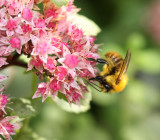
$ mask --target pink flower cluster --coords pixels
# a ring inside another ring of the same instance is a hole
[[[11,140],[12,138],[11,139],[10,135],[14,135],[15,134],[15,130],[19,129],[20,127],[21,126],[15,123],[12,123],[9,121],[16,118],[16,116],[4,116],[7,114],[5,110],[6,107],[7,109],[7,105],[9,101],[8,98],[8,96],[4,94],[2,94],[3,90],[3,86],[0,90],[1,94],[0,95],[0,135],[1,135],[7,140]],[[1,78],[4,76],[0,75]],[[4,78],[3,79],[4,81]]]
[[[75,102],[77,105],[82,97],[83,99],[83,93],[87,90],[85,86],[84,80],[95,76],[96,71],[97,73],[96,65],[95,63],[87,60],[87,58],[99,58],[99,55],[97,53],[98,45],[94,44],[95,37],[85,36],[82,30],[72,23],[70,16],[80,11],[73,4],[73,0],[70,1],[66,6],[58,7],[56,6],[48,0],[43,0],[43,12],[38,11],[37,12],[38,8],[34,2],[34,0],[1,0],[0,3],[0,68],[8,64],[13,61],[8,61],[9,56],[15,54],[15,52],[19,55],[24,54],[30,59],[27,70],[29,71],[31,70],[36,73],[41,80],[47,80],[38,84],[37,90],[32,98],[36,98],[41,96],[43,97],[42,102],[50,95],[54,97],[58,95],[58,92],[65,95],[69,103]]]

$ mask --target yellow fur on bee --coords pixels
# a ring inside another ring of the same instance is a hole
[[[108,66],[106,64],[103,66],[103,70],[104,71],[100,72],[100,76],[103,76],[108,74],[109,73]]]
[[[126,86],[128,82],[128,78],[126,74],[124,74],[121,78],[120,82],[116,85],[117,84],[113,85],[113,90],[114,88],[115,92],[119,92],[123,90]]]

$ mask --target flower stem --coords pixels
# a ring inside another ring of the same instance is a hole
[[[7,65],[3,65],[0,69],[1,70],[6,68],[10,66],[18,66],[22,67],[27,68],[27,63],[20,61],[18,59],[20,55],[19,54],[15,54],[15,55],[7,57],[7,60],[8,64]]]

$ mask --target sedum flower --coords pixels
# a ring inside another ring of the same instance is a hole
[[[7,140],[11,140],[13,139],[9,136],[11,135],[15,135],[15,130],[19,129],[20,127],[20,125],[16,123],[11,123],[10,120],[12,120],[18,117],[16,116],[6,116],[7,114],[5,110],[5,108],[10,108],[8,107],[7,106],[7,105],[9,101],[8,96],[4,94],[2,94],[2,93],[4,89],[4,88],[3,86],[0,90],[1,94],[0,95],[0,135],[1,135]],[[3,77],[3,81],[5,78],[6,77]],[[1,77],[3,76],[1,75],[0,75]]]
[[[11,135],[15,135],[15,130],[18,130],[20,127],[21,126],[16,123],[11,123],[10,121],[16,118],[16,116],[10,116],[4,117],[2,112],[0,110],[0,135],[1,135],[7,140],[11,140],[13,139],[9,136]]]
[[[42,1],[36,0],[8,0],[0,2],[0,45],[2,48],[0,46],[0,68],[13,62],[8,59],[12,56],[15,62],[18,60],[14,57],[13,52],[20,56],[22,54],[27,56],[30,60],[28,64],[27,71],[33,71],[43,82],[39,83],[36,91],[33,98],[42,97],[42,101],[45,101],[46,98],[51,95],[53,98],[59,94],[63,94],[67,99],[69,103],[73,102],[80,105],[80,99],[83,99],[83,95],[87,90],[83,81],[83,79],[87,79],[95,76],[97,71],[95,63],[88,61],[87,58],[99,58],[99,55],[97,53],[98,45],[94,44],[95,37],[86,36],[83,31],[73,24],[71,16],[80,10],[73,5],[73,0],[70,1],[66,6],[58,7],[49,1],[47,0],[43,0],[43,7],[44,11],[42,12],[37,11],[36,4]]]
[[[0,110],[2,110],[6,115],[5,108],[6,106],[9,100],[8,101],[8,96],[4,94],[0,94]]]
[[[0,82],[1,82],[7,79],[8,77],[0,74]],[[0,91],[1,93],[1,89]]]

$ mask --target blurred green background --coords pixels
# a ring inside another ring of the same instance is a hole
[[[96,43],[104,43],[104,45],[100,47],[100,53],[102,58],[104,58],[104,54],[109,51],[115,51],[119,53],[124,57],[127,49],[129,49],[132,54],[132,56],[128,71],[129,79],[128,85],[122,93],[110,95],[105,93],[100,93],[92,89],[92,96],[91,109],[87,112],[78,114],[70,113],[64,111],[52,102],[48,101],[40,105],[41,111],[29,121],[29,128],[28,132],[34,136],[34,138],[27,133],[22,136],[20,140],[87,140],[91,139],[94,140],[158,140],[160,137],[160,64],[160,44],[156,37],[158,31],[153,33],[154,26],[159,26],[160,22],[156,22],[150,26],[150,22],[153,22],[152,17],[155,16],[159,18],[160,14],[154,12],[152,7],[156,1],[152,0],[75,0],[75,5],[81,8],[80,14],[84,15],[96,22],[102,30],[100,34],[97,37]],[[32,82],[31,84],[32,75],[29,73],[24,75],[24,69],[20,68],[12,67],[12,69],[6,69],[3,73],[10,73],[10,83],[7,83],[8,87],[6,91],[7,93],[11,93],[11,97],[29,97],[31,94]]]

